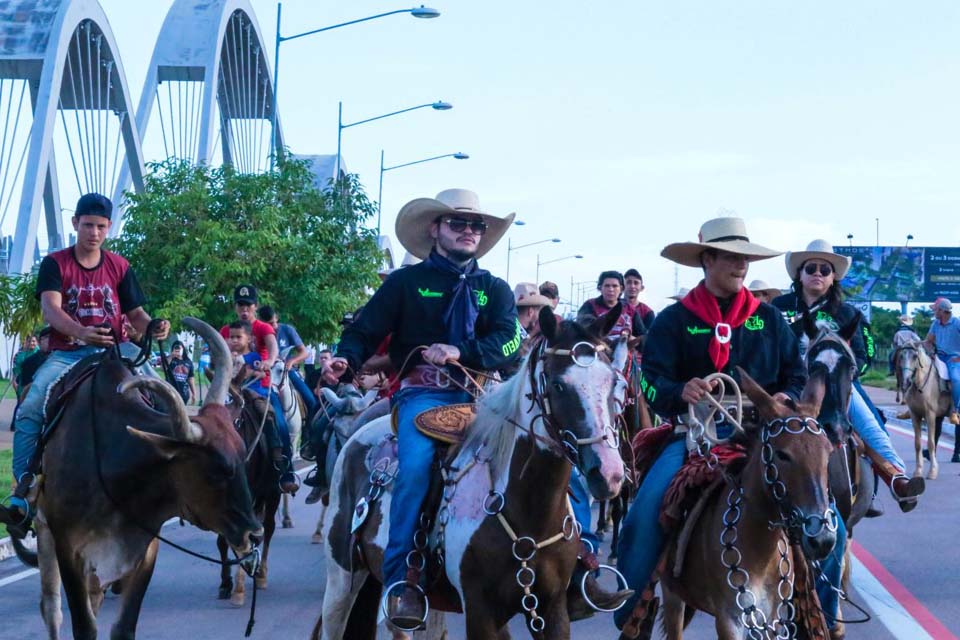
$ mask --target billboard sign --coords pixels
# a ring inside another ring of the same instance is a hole
[[[856,299],[880,302],[916,302],[931,301],[940,296],[956,300],[960,299],[960,248],[946,247],[873,247],[854,246],[833,248],[837,253],[852,257],[852,266],[841,283],[847,294]]]

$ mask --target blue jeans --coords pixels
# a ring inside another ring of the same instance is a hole
[[[308,416],[312,416],[316,410],[318,403],[317,398],[299,374],[295,369],[288,370],[288,379],[293,387],[303,400],[307,408],[307,416],[303,416],[305,421]]]
[[[571,502],[575,518],[581,529],[581,540],[587,543],[593,552],[598,552],[600,540],[591,527],[591,517],[590,496],[583,478],[578,468],[574,466],[572,470],[569,486],[572,496]]]
[[[629,587],[636,592],[613,616],[618,629],[626,622],[650,579],[662,550],[664,542],[664,533],[659,523],[659,516],[664,495],[671,482],[684,463],[686,452],[685,440],[676,440],[665,447],[646,475],[622,524],[618,553],[618,568],[625,577]]]
[[[847,533],[843,519],[838,514],[837,520],[838,524],[836,543],[833,550],[820,564],[823,571],[823,576],[818,577],[816,581],[816,589],[827,624],[832,629],[836,624],[839,612],[839,593],[832,587],[841,588],[842,565],[847,539]],[[831,502],[831,507],[836,511],[836,505]]]
[[[855,385],[852,390],[850,399],[849,414],[854,429],[867,446],[900,470],[905,469],[905,464],[893,447],[890,439],[876,418],[867,400],[859,387]]]
[[[19,479],[28,469],[30,461],[36,450],[43,427],[44,418],[43,413],[47,393],[50,386],[60,378],[64,371],[84,358],[103,349],[91,346],[86,346],[72,351],[54,351],[40,367],[35,374],[31,387],[19,406],[15,423],[12,467],[15,478]]]
[[[293,460],[292,445],[287,422],[280,398],[278,393],[271,392],[269,401],[274,413],[277,430],[276,437],[280,442],[268,438],[268,444],[273,448],[280,447],[284,455],[291,465]],[[288,474],[292,473],[292,468],[283,470],[283,474]]]
[[[953,407],[960,410],[960,362],[951,362],[949,358],[940,358],[946,365],[952,389],[951,390],[953,403]]]
[[[465,392],[454,390],[443,390],[428,388],[409,388],[398,391],[392,398],[392,406],[398,407],[398,470],[393,487],[390,509],[390,524],[388,544],[384,552],[383,569],[385,586],[404,580],[406,576],[406,557],[413,548],[413,538],[418,527],[422,506],[429,490],[431,469],[436,451],[436,442],[418,431],[413,419],[422,412],[431,408],[470,401],[470,396]]]

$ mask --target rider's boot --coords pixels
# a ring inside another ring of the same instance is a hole
[[[293,471],[290,461],[283,455],[282,448],[277,447],[271,449],[271,457],[275,467],[280,474],[279,486],[282,493],[291,494],[295,494],[299,486],[296,475]]]
[[[314,504],[322,498],[324,491],[323,487],[318,486],[314,486],[306,497],[305,502],[307,504]]]
[[[9,506],[0,504],[0,508],[4,511],[3,520],[10,536],[19,539],[24,539],[31,528],[34,513],[28,498],[29,492],[33,485],[34,477],[32,473],[26,472],[19,480],[11,496]]]
[[[597,609],[612,610],[619,608],[634,592],[631,588],[612,592],[604,590],[596,580],[595,573],[599,566],[599,562],[595,554],[584,547],[578,560],[568,590],[568,611],[570,620],[574,621],[593,616]],[[582,585],[588,599],[585,599],[581,590]]]
[[[952,463],[956,463],[960,462],[960,437],[957,437],[958,434],[955,431],[955,442],[953,454],[951,460]]]
[[[908,478],[901,473],[900,475],[894,476],[890,483],[890,488],[893,495],[903,512],[908,512],[914,509],[917,505],[917,497],[922,494],[925,488],[925,480],[921,477],[916,477]]]
[[[896,418],[902,420],[906,420],[911,418],[911,414],[909,410],[910,409],[905,409],[905,410],[897,414],[896,413]]]
[[[877,498],[876,492],[874,492],[872,496],[870,505],[864,515],[867,518],[873,518],[882,516],[885,513],[882,505]]]

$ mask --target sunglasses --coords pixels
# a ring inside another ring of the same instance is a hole
[[[472,232],[477,235],[484,235],[488,227],[487,223],[481,220],[468,220],[460,218],[445,218],[442,220],[454,233],[460,233],[464,231],[469,227]]]
[[[804,272],[810,276],[814,275],[819,271],[820,275],[825,277],[830,275],[834,272],[832,265],[828,264],[819,264],[809,263],[804,266]]]

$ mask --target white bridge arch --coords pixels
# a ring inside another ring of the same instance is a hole
[[[61,206],[57,169],[75,178],[63,190],[72,194],[95,191],[111,195],[117,208],[112,232],[118,233],[122,224],[122,194],[126,189],[143,190],[144,162],[141,141],[168,157],[178,157],[197,163],[229,162],[245,173],[266,170],[273,141],[282,150],[284,142],[278,116],[276,137],[272,135],[273,109],[273,83],[261,32],[249,0],[176,0],[168,12],[156,42],[134,120],[130,96],[112,32],[98,0],[19,0],[15,5],[0,11],[0,229],[9,211],[16,211],[16,228],[12,243],[4,242],[0,250],[8,272],[28,272],[39,255],[38,233],[44,224],[48,250],[66,246],[64,222],[72,210]]]

